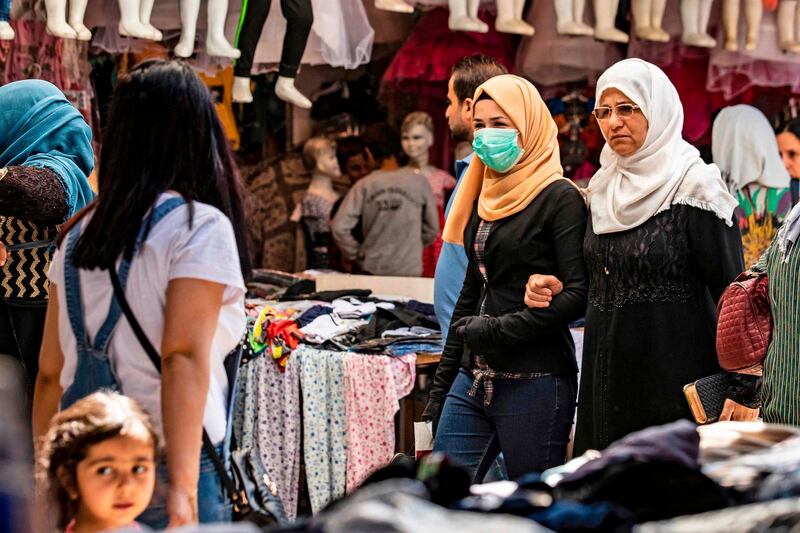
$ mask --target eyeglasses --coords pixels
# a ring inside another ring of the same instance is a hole
[[[619,118],[627,118],[632,116],[636,110],[640,109],[638,105],[623,103],[625,104],[619,104],[612,108],[607,106],[598,107],[593,110],[593,113],[597,120],[606,120],[610,118],[613,110]]]

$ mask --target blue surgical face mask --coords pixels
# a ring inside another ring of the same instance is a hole
[[[497,128],[481,128],[474,134],[473,147],[476,154],[486,166],[500,173],[506,173],[520,160],[524,153],[523,149],[519,147],[518,142],[519,131],[515,129]]]

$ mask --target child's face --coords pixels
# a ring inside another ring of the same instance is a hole
[[[117,528],[131,524],[146,508],[152,497],[156,476],[153,444],[149,436],[134,436],[130,435],[111,438],[90,447],[86,458],[77,465],[77,486],[79,502],[78,522],[88,527],[90,522],[104,529]]]

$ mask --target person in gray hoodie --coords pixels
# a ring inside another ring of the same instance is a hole
[[[333,220],[331,228],[334,240],[345,258],[356,263],[361,270],[374,275],[419,277],[423,272],[422,249],[435,240],[439,230],[439,218],[436,201],[426,177],[411,167],[406,166],[395,170],[379,170],[360,180],[353,186],[344,199]],[[363,243],[353,238],[352,231],[360,222],[362,227]]]

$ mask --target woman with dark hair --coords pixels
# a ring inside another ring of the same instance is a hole
[[[53,413],[100,389],[117,389],[139,402],[151,415],[166,444],[166,463],[159,465],[159,480],[151,506],[138,520],[156,529],[196,522],[230,521],[230,513],[216,470],[200,444],[203,427],[220,451],[227,430],[229,385],[223,361],[245,332],[244,278],[249,273],[242,206],[235,166],[208,90],[187,64],[175,61],[151,61],[138,66],[120,80],[113,99],[100,157],[98,198],[64,227],[50,270],[50,296],[34,400],[34,435],[42,436]],[[145,335],[161,354],[160,374],[120,311],[110,278],[114,268],[121,288]]]
[[[777,139],[779,150],[783,163],[791,178],[790,187],[791,191],[792,205],[796,205],[800,199],[800,118],[795,118],[786,124],[777,135]]]

